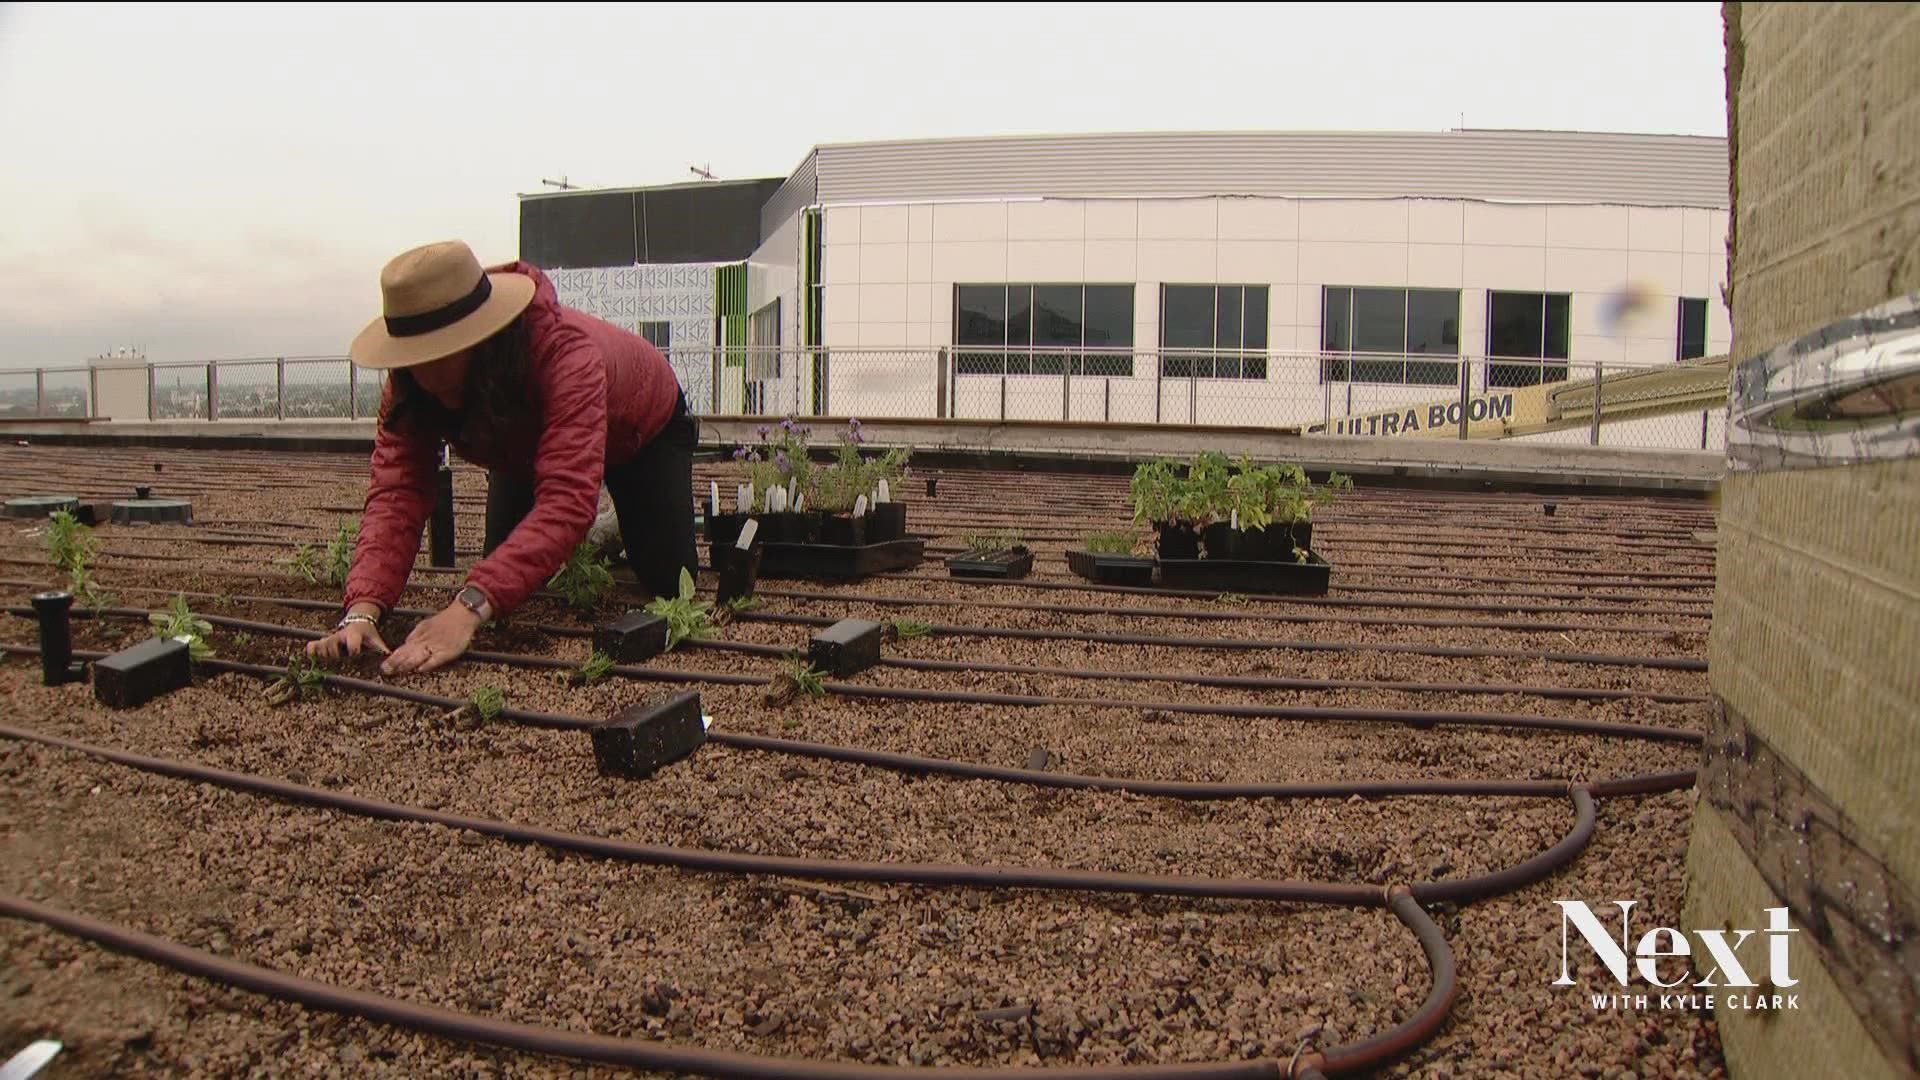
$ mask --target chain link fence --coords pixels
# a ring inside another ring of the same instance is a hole
[[[688,402],[694,413],[718,416],[855,416],[870,419],[936,419],[1178,425],[1295,430],[1311,434],[1443,438],[1496,438],[1640,448],[1714,450],[1725,448],[1727,372],[1725,362],[1652,366],[1596,365],[1558,360],[1412,355],[963,346],[931,349],[682,348],[670,353],[676,369],[713,374]],[[362,370],[341,357],[294,357],[116,368],[0,371],[0,416],[90,416],[100,400],[124,400],[108,393],[106,380],[145,379],[145,416],[115,406],[113,419],[250,420],[366,419],[377,415],[383,390],[382,373]]]

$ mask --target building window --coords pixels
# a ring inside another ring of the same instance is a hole
[[[1131,376],[1133,372],[1133,285],[1044,285],[1014,284],[1010,285],[956,285],[955,294],[956,374],[966,375],[1036,374],[1047,375]]]
[[[1488,387],[1512,387],[1566,380],[1570,335],[1570,297],[1566,294],[1549,294],[1488,291],[1488,351],[1490,362],[1488,373]],[[1500,359],[1531,361],[1526,363],[1499,363]]]
[[[1266,379],[1267,369],[1268,286],[1259,285],[1168,285],[1162,287],[1161,374],[1168,378]]]
[[[1409,385],[1454,385],[1459,382],[1458,362],[1424,362],[1401,358],[1420,354],[1457,356],[1459,351],[1459,291],[1455,290],[1343,287],[1330,286],[1323,289],[1322,352],[1383,354],[1394,359],[1333,356],[1322,358],[1322,380]]]
[[[639,327],[639,334],[654,345],[664,353],[670,351],[671,345],[671,323],[664,321],[656,322],[640,322]]]
[[[1707,301],[1703,298],[1679,298],[1676,360],[1682,361],[1705,357],[1707,348]]]
[[[750,315],[748,321],[749,379],[780,378],[782,371],[780,351],[781,339],[781,301],[777,298]]]

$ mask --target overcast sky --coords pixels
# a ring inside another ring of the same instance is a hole
[[[1439,130],[1467,126],[1725,135],[1724,54],[1719,3],[1624,5],[866,5],[235,5],[0,5],[0,368],[77,362],[118,345],[144,345],[154,361],[266,355],[337,355],[378,308],[377,272],[390,255],[425,241],[463,237],[489,262],[517,256],[517,196],[562,175],[586,187],[685,182],[694,163],[727,178],[786,175],[815,143],[884,138],[1117,130]]]

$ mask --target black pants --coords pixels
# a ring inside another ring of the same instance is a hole
[[[607,464],[604,481],[614,504],[628,561],[640,583],[658,597],[676,595],[681,568],[697,575],[699,563],[693,520],[692,467],[698,429],[681,396],[673,416],[663,431],[627,461]],[[490,555],[534,508],[535,496],[534,481],[490,472],[487,498],[485,551]]]

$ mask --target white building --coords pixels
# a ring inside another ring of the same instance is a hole
[[[1731,335],[1724,298],[1729,204],[1725,139],[1593,133],[1459,131],[1440,133],[1111,134],[892,142],[817,147],[783,183],[757,181],[759,244],[745,260],[745,282],[715,288],[716,343],[764,349],[714,360],[709,410],[1294,426],[1401,405],[1459,399],[1463,358],[1470,393],[1725,354]],[[1708,409],[1661,443],[1720,445],[1717,417]],[[653,205],[679,189],[642,189],[630,199]],[[658,227],[660,210],[622,212]]]

